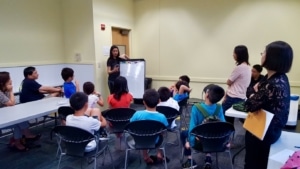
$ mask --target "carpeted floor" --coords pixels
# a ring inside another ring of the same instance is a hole
[[[58,160],[56,157],[57,146],[55,137],[51,141],[50,136],[51,128],[55,124],[51,122],[46,124],[46,127],[41,126],[33,127],[32,130],[36,133],[42,133],[42,137],[40,141],[41,148],[33,148],[26,152],[13,152],[4,144],[0,144],[0,169],[52,169],[57,168]],[[104,165],[102,167],[103,156],[98,157],[97,164],[97,168],[111,169],[113,163],[116,169],[124,168],[125,151],[115,150],[115,138],[113,134],[109,143],[113,156],[113,162],[111,162],[109,156],[106,156]],[[166,154],[170,161],[168,164],[168,169],[181,169],[181,150],[180,146],[166,145]],[[147,165],[141,160],[140,152],[134,150],[130,155],[128,168],[135,169],[153,169],[164,168],[163,164],[153,165]],[[64,156],[60,168],[65,169],[75,169],[84,168],[93,168],[92,164],[88,165],[86,160],[81,160],[76,158]],[[231,149],[232,157],[244,144],[244,135],[245,131],[243,130],[240,122],[236,118],[235,125],[235,129],[236,129],[233,148]],[[225,169],[229,169],[231,159],[229,159],[228,153],[219,153],[218,157],[219,161],[219,168]],[[243,169],[245,151],[243,151],[235,158],[234,169]],[[202,168],[204,161],[204,154],[197,154],[195,160],[200,168]],[[168,141],[175,141],[176,137],[174,133],[168,136]],[[8,141],[11,136],[0,138],[0,142],[8,143]],[[215,155],[213,155],[213,168],[216,168],[215,163]],[[154,151],[149,153],[155,153]]]

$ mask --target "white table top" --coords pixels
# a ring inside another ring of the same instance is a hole
[[[65,105],[69,105],[69,103],[68,99],[64,98],[56,97],[50,97],[52,98],[47,98],[36,101],[20,104],[14,105],[16,106],[5,107],[0,109],[0,128],[2,128],[26,121],[36,118],[44,116],[54,112],[61,106]]]
[[[246,112],[238,111],[234,109],[231,107],[231,108],[225,111],[225,115],[231,117],[241,118],[245,119],[246,118],[248,114]]]
[[[300,146],[300,133],[287,132],[283,131],[280,138],[278,139],[279,140],[272,145],[271,146],[269,156],[268,165],[268,169],[280,169],[284,164],[288,158],[290,156],[285,152],[291,151],[295,151],[300,150],[299,148],[295,148],[294,146]],[[274,157],[277,156],[276,158]],[[282,161],[284,162],[279,162]]]

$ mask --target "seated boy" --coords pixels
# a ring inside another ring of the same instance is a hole
[[[173,93],[173,97],[175,101],[176,100],[178,102],[179,102],[189,97],[189,93],[190,93],[192,89],[190,88],[189,87],[187,83],[188,82],[182,81],[178,81],[175,86],[176,88]]]
[[[177,110],[178,112],[180,108],[177,101],[172,98],[171,95],[169,88],[165,87],[160,87],[158,90],[158,91],[160,98],[160,103],[156,106],[165,106],[173,108]],[[172,123],[171,128],[176,127],[175,120]]]
[[[168,126],[168,123],[166,117],[162,114],[156,111],[156,107],[159,102],[159,96],[158,92],[153,89],[150,89],[146,90],[143,96],[143,102],[146,108],[146,110],[137,111],[130,120],[130,122],[142,120],[153,120],[158,121],[162,123],[166,126]],[[152,158],[150,158],[147,152],[147,150],[143,150],[143,157],[146,163],[149,164],[153,164],[155,160]],[[159,161],[163,161],[163,156],[161,150],[158,150],[157,153],[157,160]]]
[[[75,92],[70,98],[70,105],[75,111],[75,113],[71,115],[68,115],[66,119],[66,125],[68,126],[72,126],[76,127],[81,128],[93,134],[101,128],[99,127],[104,127],[106,126],[106,122],[105,118],[102,117],[100,110],[96,108],[92,109],[88,109],[88,96],[82,92]]]
[[[80,88],[79,84],[77,80],[73,81],[75,82],[75,86],[73,82],[72,82],[74,78],[74,73],[73,69],[67,67],[62,69],[61,74],[62,77],[65,82],[64,81],[63,87],[64,91],[63,91],[66,98],[70,98],[73,93],[74,95],[74,93],[79,91],[80,89]]]
[[[193,168],[197,167],[197,165],[194,160],[193,162],[193,166],[191,166],[191,153],[190,146],[193,147],[197,147],[197,144],[199,144],[199,140],[196,140],[195,136],[192,136],[190,133],[192,129],[198,125],[202,124],[205,119],[203,114],[195,104],[192,108],[190,123],[189,130],[182,131],[181,135],[181,139],[184,149],[184,155],[188,157],[187,161],[183,164],[182,163],[182,168],[185,169]],[[218,114],[216,115],[220,121],[225,121],[224,115],[223,113],[222,106],[218,105],[217,102],[218,102],[223,98],[224,94],[225,94],[224,89],[217,85],[215,85],[211,84],[204,88],[205,91],[204,102],[200,103],[200,105],[207,113],[207,114],[211,115]],[[204,169],[209,169],[211,168],[211,164],[212,162],[210,154],[206,154],[205,164]],[[218,109],[219,107],[219,113],[215,113]]]
[[[182,81],[186,82],[188,87],[189,87],[190,80],[189,76],[185,75],[181,75],[183,76],[180,76],[178,80],[181,81]],[[173,96],[173,93],[175,89],[175,86],[177,82],[176,83],[170,86],[169,88],[171,92],[171,96]]]

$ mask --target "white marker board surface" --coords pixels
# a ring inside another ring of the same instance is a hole
[[[131,60],[121,61],[120,64],[120,75],[126,78],[127,80],[129,91],[133,96],[133,98],[138,99],[142,99],[143,97],[144,92],[145,88],[145,60],[143,59],[129,59]]]

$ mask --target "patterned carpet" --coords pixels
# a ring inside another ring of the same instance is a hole
[[[0,169],[52,169],[57,168],[58,160],[56,157],[57,146],[55,138],[51,140],[50,135],[51,127],[55,126],[52,121],[43,126],[32,127],[32,131],[36,133],[42,133],[42,137],[40,141],[41,148],[33,148],[26,152],[13,152],[4,144],[0,144]],[[166,155],[170,160],[168,164],[168,169],[181,169],[181,150],[180,146],[166,145]],[[151,165],[146,165],[141,158],[139,151],[131,151],[129,159],[129,164],[128,168],[135,169],[153,169],[164,168],[163,164]],[[93,168],[92,164],[88,165],[86,160],[81,160],[76,158],[64,156],[60,168],[65,169]],[[113,134],[109,143],[113,156],[113,163],[116,169],[124,168],[125,151],[117,150],[115,148],[115,137]],[[232,156],[244,146],[244,135],[245,131],[243,130],[240,122],[236,118],[235,125],[236,131],[234,141],[234,146],[231,150]],[[231,168],[228,153],[219,153],[218,157],[219,163],[219,168],[226,169]],[[97,162],[97,168],[110,169],[112,168],[112,163],[110,160],[109,156],[106,156],[104,165],[102,167],[103,156],[99,156]],[[234,167],[236,169],[243,169],[245,151],[243,151],[236,157]],[[200,168],[202,168],[204,161],[204,154],[199,153],[196,156],[195,160]],[[11,136],[8,136],[0,138],[0,142],[8,143],[8,141]],[[174,133],[168,136],[168,141],[175,141],[176,137]],[[213,153],[213,168],[216,168],[215,163],[215,156]],[[155,153],[154,151],[149,153]]]

